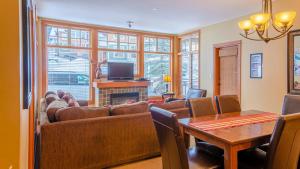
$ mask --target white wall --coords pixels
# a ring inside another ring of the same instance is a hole
[[[284,96],[287,92],[287,37],[278,40],[272,41],[267,44],[263,42],[257,42],[244,39],[239,35],[240,31],[237,24],[241,20],[248,18],[249,16],[243,17],[209,26],[201,29],[201,88],[208,89],[208,95],[211,96],[213,92],[213,45],[219,43],[242,40],[241,73],[241,101],[243,110],[252,109],[275,112],[280,112]],[[260,80],[250,79],[249,75],[250,59],[250,54],[261,52],[263,53],[263,79]],[[278,0],[274,2],[274,12],[284,11],[285,10],[293,10],[297,11],[298,16],[297,16],[295,25],[293,29],[300,28],[300,4],[299,0]]]

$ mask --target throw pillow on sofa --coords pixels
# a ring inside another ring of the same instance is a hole
[[[57,90],[57,94],[60,99],[62,99],[62,98],[65,94],[66,93],[62,90]]]
[[[46,105],[50,105],[53,101],[57,100],[60,98],[55,94],[49,94],[45,97],[46,103]]]
[[[66,94],[62,97],[63,101],[64,99],[66,103],[69,103],[70,99],[77,100],[69,93],[64,93]]]
[[[79,103],[75,100],[74,99],[70,99],[68,103],[68,107],[80,107]]]
[[[52,94],[56,94],[56,92],[52,91],[47,91],[44,96],[46,99],[47,95]]]
[[[148,107],[148,103],[146,102],[138,102],[136,103],[130,104],[126,104],[114,106],[111,107],[111,114],[112,116],[119,115],[133,114],[140,113],[148,112],[149,111]]]
[[[56,121],[55,116],[55,114],[59,109],[68,107],[68,105],[64,100],[58,99],[60,100],[56,100],[49,104],[46,111],[48,117],[50,122],[54,122]]]
[[[109,116],[109,110],[108,108],[90,107],[67,107],[69,108],[65,108],[58,110],[55,114],[55,119],[58,121],[65,121],[70,120],[83,119],[92,118]]]

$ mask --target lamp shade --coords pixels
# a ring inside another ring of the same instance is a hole
[[[252,29],[253,28],[253,24],[252,24],[251,20],[246,20],[239,22],[239,25],[240,29],[245,30],[243,31],[248,31]]]
[[[266,24],[270,19],[270,14],[266,13],[259,13],[261,14],[256,14],[251,16],[250,18],[252,23],[257,26],[260,26]]]
[[[164,82],[171,82],[171,78],[170,75],[164,75],[164,79],[163,77]]]
[[[281,12],[275,15],[275,22],[277,26],[284,25],[282,26],[287,26],[292,24],[296,16],[296,12],[294,11],[287,11],[285,12]]]

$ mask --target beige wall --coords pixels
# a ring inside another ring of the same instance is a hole
[[[241,66],[242,70],[241,87],[241,97],[242,107],[244,110],[251,109],[256,109],[275,112],[280,112],[282,104],[283,98],[287,91],[287,37],[274,41],[272,41],[267,44],[263,42],[257,42],[246,40],[239,36],[240,31],[237,25],[238,21],[249,17],[248,16],[205,27],[201,31],[201,87],[208,90],[208,94],[211,96],[213,92],[213,45],[220,43],[238,40],[242,40],[242,62]],[[256,53],[259,52],[263,52],[263,79],[260,80],[250,79],[249,74],[249,59],[251,53]],[[274,12],[286,10],[296,10],[298,15],[295,25],[293,29],[300,28],[300,9],[299,0],[277,0],[274,4]]]
[[[0,133],[1,137],[0,142],[0,169],[8,169],[10,166],[14,169],[19,168],[20,158],[20,129],[21,102],[20,95],[21,91],[20,78],[20,54],[19,11],[19,0],[2,0],[0,3],[0,18],[1,22],[0,35],[1,38],[0,43],[0,54],[1,58],[0,67],[0,112],[1,116],[0,121]]]

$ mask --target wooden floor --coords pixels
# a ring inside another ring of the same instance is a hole
[[[156,157],[154,158],[148,159],[136,162],[123,165],[111,168],[112,169],[162,169],[162,161],[161,157]],[[190,147],[195,146],[194,137],[191,137],[190,140]]]
[[[112,168],[110,169],[162,169],[162,162],[161,157],[158,157],[154,158],[145,160],[132,163]]]

